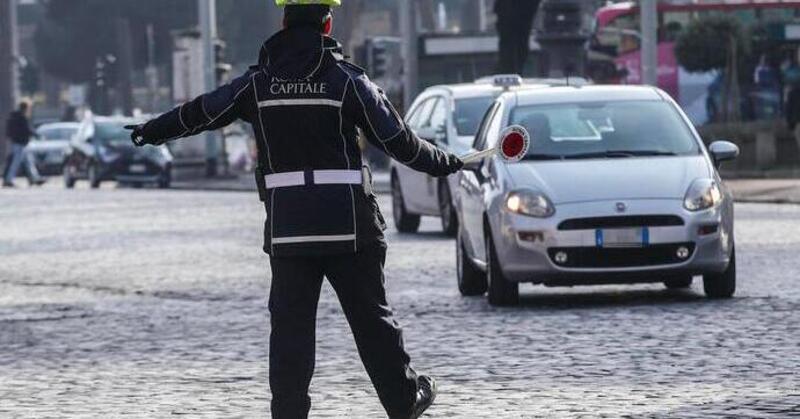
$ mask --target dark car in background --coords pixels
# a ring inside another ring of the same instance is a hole
[[[69,149],[69,145],[72,138],[78,130],[81,124],[74,122],[54,122],[40,125],[36,130],[38,137],[33,139],[28,145],[27,148],[35,160],[35,163],[39,172],[45,175],[58,175],[62,174],[66,151]]]
[[[145,184],[154,184],[161,188],[169,188],[172,180],[172,164],[173,158],[166,146],[156,146],[134,147],[130,139],[130,131],[123,126],[140,122],[132,119],[119,117],[102,117],[91,115],[82,120],[77,133],[73,137],[65,157],[64,170],[64,179],[66,188],[73,188],[77,180],[88,180],[92,188],[98,188],[103,181],[114,181],[135,186],[141,186]]]

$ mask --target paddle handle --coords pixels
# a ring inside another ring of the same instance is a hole
[[[460,159],[465,163],[468,163],[479,160],[492,155],[496,153],[496,148],[493,148],[485,150],[476,152],[465,155]]]

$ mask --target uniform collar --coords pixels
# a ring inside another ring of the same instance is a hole
[[[265,42],[261,49],[259,60],[259,66],[270,74],[283,79],[307,79],[316,75],[325,64],[326,59],[342,60],[343,56],[341,44],[333,38],[323,35],[313,28],[308,26],[302,26],[282,30]]]

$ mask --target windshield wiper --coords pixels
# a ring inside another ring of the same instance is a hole
[[[624,152],[629,153],[635,156],[676,156],[677,153],[667,151],[651,150],[633,150]]]
[[[566,155],[563,157],[566,159],[580,159],[603,158],[621,158],[634,157],[635,155],[629,152],[621,151],[603,151],[605,152],[600,152],[582,153]]]
[[[602,152],[597,152],[573,154],[564,156],[565,159],[579,159],[602,158],[625,158],[645,156],[673,156],[677,155],[676,153],[663,151],[649,150],[610,150]]]
[[[541,154],[531,153],[533,154],[528,154],[524,156],[522,160],[563,160],[564,156],[560,155],[550,154]]]

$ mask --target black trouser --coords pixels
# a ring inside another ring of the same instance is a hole
[[[315,335],[316,313],[323,277],[327,277],[336,293],[353,332],[360,356],[383,405],[391,418],[409,412],[414,403],[417,389],[416,374],[409,365],[410,359],[404,349],[401,329],[394,318],[385,296],[383,269],[386,252],[384,248],[377,246],[357,254],[304,257],[278,257],[270,259],[273,273],[269,303],[271,318],[270,363],[270,383],[272,394],[272,417],[276,419],[306,419],[310,408],[308,390],[315,366]]]

